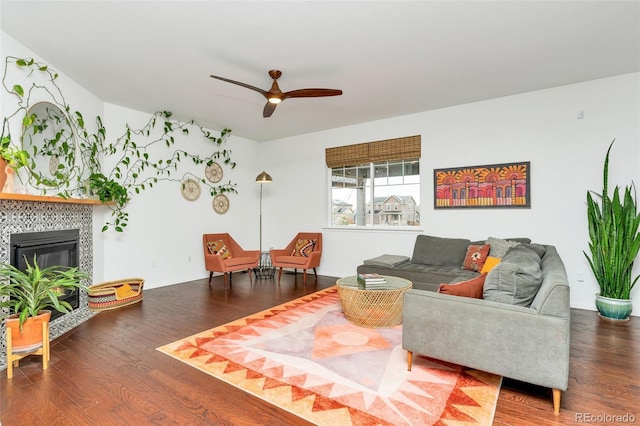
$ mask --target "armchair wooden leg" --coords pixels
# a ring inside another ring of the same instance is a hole
[[[555,415],[559,415],[560,411],[561,391],[562,390],[556,389],[552,389],[553,397],[554,413]]]
[[[247,271],[248,275],[249,273],[250,283],[253,283],[252,279],[253,269],[254,268],[249,268]]]
[[[281,266],[279,269],[278,279],[278,283],[280,283],[280,281],[282,273],[283,268]]]
[[[407,370],[410,371],[411,371],[412,367],[413,355],[412,351],[407,351],[407,364],[408,366]]]
[[[212,279],[213,273],[213,271],[210,271],[209,279],[208,283],[210,284]]]
[[[317,280],[317,272],[315,266],[313,269],[314,274]]]
[[[307,279],[306,269],[303,269],[303,286],[306,286],[306,277]]]

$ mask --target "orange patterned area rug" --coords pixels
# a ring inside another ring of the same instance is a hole
[[[414,361],[412,371],[407,371],[406,352],[402,348],[402,327],[370,329],[353,325],[345,319],[335,286],[158,348],[162,352],[318,425],[490,425],[493,419],[501,382],[500,376],[418,356]]]

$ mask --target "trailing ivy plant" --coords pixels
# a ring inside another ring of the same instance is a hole
[[[4,89],[17,98],[17,110],[4,119],[1,148],[9,149],[11,142],[7,121],[24,113],[22,126],[29,135],[41,134],[47,129],[49,117],[40,117],[30,112],[34,95],[38,91],[44,92],[51,103],[63,111],[70,126],[74,142],[64,133],[58,132],[46,141],[42,148],[36,149],[31,153],[24,151],[20,154],[21,163],[28,171],[27,182],[45,192],[50,189],[63,198],[79,193],[95,196],[112,209],[112,219],[104,225],[103,232],[111,227],[120,233],[127,226],[128,218],[125,208],[133,196],[153,187],[161,180],[181,182],[188,176],[193,177],[209,188],[211,196],[226,192],[237,193],[236,184],[231,182],[213,185],[202,177],[189,172],[182,172],[180,166],[185,161],[198,165],[219,161],[233,169],[237,165],[231,158],[231,151],[223,147],[232,130],[226,128],[217,136],[193,120],[185,123],[171,119],[172,113],[166,110],[154,113],[146,125],[139,129],[133,128],[127,124],[124,133],[116,139],[109,141],[101,117],[96,117],[94,133],[88,130],[82,113],[72,109],[65,99],[57,82],[58,75],[45,64],[33,60],[8,56],[5,60],[5,69],[2,80]],[[193,154],[176,146],[176,135],[185,135],[191,137],[192,130],[212,143],[212,153],[206,156]],[[11,63],[24,72],[27,77],[34,77],[31,85],[25,89],[21,84],[9,84],[7,73]],[[37,170],[33,159],[38,155],[56,156],[61,160],[56,172]],[[76,161],[76,141],[80,161]],[[111,164],[107,171],[103,164]],[[159,154],[161,145],[165,154]]]

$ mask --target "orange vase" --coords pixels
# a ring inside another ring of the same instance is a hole
[[[11,329],[13,351],[29,351],[34,350],[42,346],[42,333],[43,335],[42,326],[43,323],[49,322],[51,314],[51,311],[46,310],[40,312],[38,316],[28,318],[23,324],[22,331],[20,330],[18,314],[15,314],[10,316],[5,319],[6,326]]]
[[[2,192],[2,190],[5,184],[7,177],[5,170],[7,165],[7,163],[5,159],[0,157],[0,192]]]

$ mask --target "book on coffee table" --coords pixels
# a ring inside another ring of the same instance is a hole
[[[357,280],[360,288],[365,289],[369,289],[384,288],[386,281],[383,276],[376,273],[366,273],[357,275]]]

